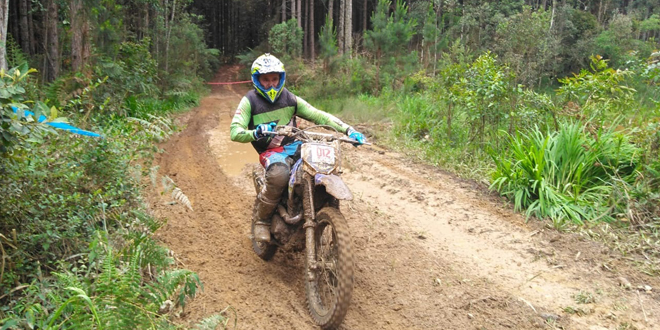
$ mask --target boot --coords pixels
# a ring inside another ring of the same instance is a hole
[[[272,215],[274,211],[277,206],[277,201],[273,201],[265,199],[260,193],[256,198],[253,214],[254,219],[255,223],[254,232],[254,237],[255,241],[262,243],[270,243],[270,228],[272,219]]]

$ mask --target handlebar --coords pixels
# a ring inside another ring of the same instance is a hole
[[[333,134],[307,131],[309,129],[322,127],[326,127],[323,125],[313,126],[306,129],[299,129],[295,127],[289,126],[283,126],[279,125],[281,126],[276,126],[275,131],[266,131],[261,134],[273,136],[285,136],[299,139],[304,141],[317,139],[318,140],[332,141],[337,140],[355,145],[359,145],[359,141],[342,136],[339,137]],[[371,145],[371,143],[363,143],[363,145]]]

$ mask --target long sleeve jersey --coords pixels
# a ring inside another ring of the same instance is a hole
[[[297,127],[296,119],[297,115],[318,125],[328,125],[345,134],[349,126],[334,116],[315,108],[301,98],[295,95],[284,88],[280,96],[275,103],[270,103],[257,94],[255,90],[251,90],[242,99],[238,106],[231,123],[230,136],[232,141],[247,143],[251,142],[258,153],[287,144],[291,142],[289,138],[276,138],[267,137],[256,140],[254,136],[254,129],[261,124],[266,124],[274,122],[278,125],[287,125]]]

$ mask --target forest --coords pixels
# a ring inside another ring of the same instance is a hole
[[[158,144],[179,130],[172,118],[196,106],[208,89],[205,83],[227,64],[248,65],[264,51],[278,56],[287,66],[287,87],[325,110],[361,123],[370,137],[397,150],[412,150],[417,159],[486,184],[528,217],[548,222],[557,231],[573,231],[605,225],[617,232],[608,244],[625,254],[636,253],[647,257],[640,267],[655,277],[660,273],[660,0],[505,0],[501,1],[445,0],[1,0],[0,5],[0,318],[1,329],[66,328],[177,328],[168,318],[169,304],[182,309],[203,285],[197,273],[182,268],[151,235],[164,223],[149,213],[139,194],[144,185],[162,186],[162,190],[186,205],[187,198],[172,178],[157,175],[152,163]],[[101,134],[104,138],[90,138],[55,129],[49,123],[60,122]],[[204,324],[227,325],[223,315],[215,315]]]

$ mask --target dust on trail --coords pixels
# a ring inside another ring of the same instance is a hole
[[[655,329],[660,327],[660,282],[637,271],[626,264],[624,259],[595,243],[583,240],[575,235],[558,233],[534,223],[527,224],[521,216],[513,213],[500,199],[490,196],[484,186],[455,178],[432,167],[412,162],[402,155],[375,146],[344,149],[344,179],[356,198],[341,205],[350,227],[355,254],[355,283],[352,303],[341,329]],[[248,173],[258,158],[250,145],[234,143],[229,140],[229,122],[240,99],[249,89],[249,85],[214,86],[212,94],[202,100],[200,106],[181,118],[186,128],[161,146],[165,151],[156,158],[159,174],[171,177],[193,203],[194,213],[181,205],[173,205],[158,189],[148,192],[150,204],[156,215],[169,221],[156,234],[174,253],[183,266],[198,273],[204,284],[204,290],[188,305],[177,321],[189,327],[231,305],[236,314],[238,329],[316,329],[307,313],[302,279],[303,263],[301,253],[278,251],[272,261],[264,262],[252,252],[249,237],[249,220],[255,194]],[[236,80],[238,67],[224,70],[216,79],[220,81]],[[627,289],[619,285],[619,276],[629,280],[634,288]],[[636,289],[641,285],[652,286],[651,292]]]

